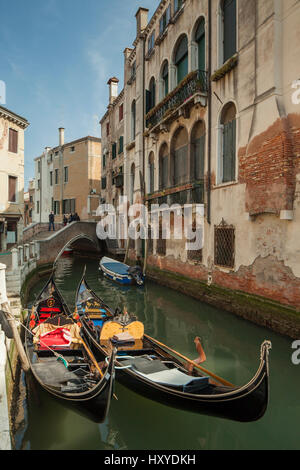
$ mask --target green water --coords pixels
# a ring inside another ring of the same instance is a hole
[[[59,262],[56,274],[56,282],[71,309],[74,305],[75,292],[85,264],[87,264],[87,280],[92,288],[113,308],[125,306],[145,324],[145,332],[191,358],[196,358],[194,338],[200,335],[207,357],[206,368],[238,385],[247,383],[259,366],[260,346],[264,339],[272,340],[273,347],[270,356],[270,402],[266,415],[258,423],[242,424],[174,409],[154,402],[137,394],[116,383],[117,400],[113,400],[107,420],[102,424],[95,424],[65,408],[47,395],[30,396],[25,404],[25,431],[17,437],[18,448],[39,450],[58,449],[99,450],[103,449],[128,450],[176,450],[266,449],[300,449],[299,435],[300,405],[298,396],[300,385],[300,366],[294,366],[291,361],[292,341],[234,316],[149,281],[144,288],[123,288],[104,279],[98,272],[98,262],[79,258],[63,258]],[[31,300],[43,287],[45,280],[41,280],[31,292]]]

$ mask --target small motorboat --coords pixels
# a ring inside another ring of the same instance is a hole
[[[140,266],[134,266],[132,267],[126,264],[107,257],[103,257],[100,261],[99,269],[102,271],[105,277],[118,283],[122,285],[132,285],[143,286],[145,281],[145,277]]]
[[[31,369],[32,374],[39,386],[51,395],[95,422],[99,423],[105,420],[108,412],[113,391],[115,351],[113,351],[105,367],[101,368],[87,343],[86,334],[80,323],[73,320],[71,314],[54,281],[52,276],[43,289],[32,308],[31,313],[28,317],[25,333],[25,350]]]
[[[257,371],[248,384],[241,386],[236,386],[218,376],[144,333],[144,325],[134,317],[127,314],[122,314],[118,311],[114,312],[89,288],[83,275],[77,290],[74,318],[82,323],[92,345],[108,363],[112,348],[117,348],[116,361],[116,379],[126,387],[151,399],[169,406],[220,418],[241,422],[249,422],[256,421],[263,417],[267,409],[269,394],[269,351],[271,347],[270,341],[265,341],[261,346],[260,363]]]

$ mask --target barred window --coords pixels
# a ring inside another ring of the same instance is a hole
[[[224,267],[233,268],[235,263],[235,230],[233,226],[228,226],[223,220],[220,226],[215,226],[214,252],[214,264],[220,266]]]

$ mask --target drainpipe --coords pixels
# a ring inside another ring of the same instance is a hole
[[[144,137],[145,129],[145,50],[146,38],[144,34],[143,36],[143,151],[142,149],[143,162],[143,203],[145,203],[145,135]]]
[[[211,133],[212,115],[211,105],[212,101],[212,92],[211,79],[210,79],[212,71],[212,55],[211,40],[212,36],[211,32],[212,26],[212,7],[211,0],[209,0],[208,3],[208,47],[209,51],[208,66],[208,167],[207,190],[207,220],[208,224],[211,224],[211,139],[212,131]]]

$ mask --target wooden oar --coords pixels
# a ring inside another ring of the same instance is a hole
[[[100,374],[101,377],[103,377],[103,373],[100,368],[95,358],[82,338],[81,336],[81,341],[86,350],[92,361],[94,365]],[[113,396],[117,401],[118,399],[117,397],[114,393]]]
[[[174,350],[145,334],[144,336],[150,340],[154,342],[160,346],[168,350],[174,354],[175,354],[194,366],[196,368],[197,368],[206,374],[210,376],[223,385],[230,387],[235,387],[234,385],[209,371],[205,369],[190,359],[186,357]]]

